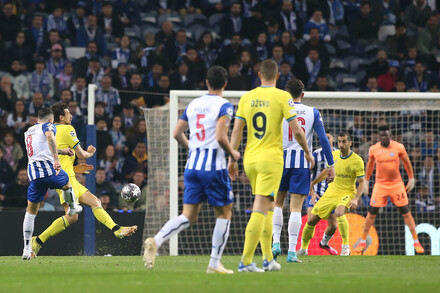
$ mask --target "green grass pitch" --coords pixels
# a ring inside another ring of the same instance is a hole
[[[433,256],[386,256],[364,257],[314,256],[302,257],[303,264],[287,264],[284,256],[279,257],[282,268],[281,272],[240,274],[236,272],[240,256],[224,256],[222,261],[227,268],[234,269],[235,275],[207,275],[205,271],[210,256],[183,256],[173,257],[165,256],[156,258],[156,267],[151,271],[145,269],[141,256],[97,257],[76,256],[72,257],[39,257],[30,261],[23,261],[18,257],[0,257],[0,292],[67,292],[119,293],[134,292],[220,292],[224,293],[239,292],[368,292],[374,293],[379,292],[439,292],[440,282],[440,258]],[[256,259],[261,264],[260,257],[256,255]]]

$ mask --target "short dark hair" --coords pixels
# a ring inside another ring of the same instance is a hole
[[[218,90],[222,89],[227,81],[228,77],[228,73],[227,73],[226,69],[221,66],[215,65],[210,68],[207,72],[207,74],[206,78],[209,83],[210,87],[214,90]]]
[[[268,80],[272,80],[276,79],[277,75],[278,71],[279,72],[278,68],[278,64],[273,60],[269,59],[267,59],[263,61],[260,66],[260,72],[265,79]]]
[[[304,90],[304,85],[302,81],[298,79],[291,79],[287,82],[286,86],[286,90],[290,93],[293,98],[299,98],[303,92]]]
[[[49,118],[52,115],[54,115],[53,111],[49,108],[42,108],[38,110],[38,119],[42,120],[45,119]]]
[[[341,131],[338,135],[338,137],[342,137],[346,136],[348,140],[348,141],[352,141],[351,136],[348,132],[344,131]]]
[[[106,169],[102,167],[98,167],[96,171],[96,172],[100,171],[104,171],[105,173]]]
[[[64,116],[65,114],[65,109],[68,109],[68,105],[64,103],[60,102],[58,103],[57,103],[52,106],[52,110],[54,115],[54,122],[60,122],[60,116]]]
[[[389,129],[388,125],[383,125],[379,127],[379,131],[389,131]]]

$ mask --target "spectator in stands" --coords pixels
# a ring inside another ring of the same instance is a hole
[[[241,3],[237,2],[233,2],[230,7],[229,10],[230,10],[228,14],[224,17],[221,23],[221,34],[223,38],[229,38],[233,35],[237,34],[241,35],[244,29],[243,24],[244,21],[242,16],[241,9],[242,11]]]
[[[417,182],[416,187],[416,191],[415,200],[416,210],[418,213],[433,212],[435,211],[435,199],[434,194],[430,194],[429,190],[429,186],[424,182]]]
[[[7,187],[4,193],[5,198],[3,203],[4,207],[9,208],[25,208],[27,205],[27,190],[29,185],[28,180],[27,172],[26,167],[18,171],[17,177],[17,181],[13,183]]]
[[[199,57],[197,52],[195,48],[191,47],[187,49],[186,57],[185,55],[184,61],[188,66],[189,70],[188,73],[190,77],[195,83],[196,84],[194,89],[200,89],[204,87],[204,83],[206,76],[206,67],[202,60]]]
[[[399,61],[395,60],[389,60],[389,67],[388,72],[378,77],[377,80],[378,87],[383,89],[384,91],[388,92],[392,91],[395,86],[398,76],[399,65]]]
[[[294,66],[297,53],[296,51],[297,51],[296,47],[294,44],[294,37],[293,37],[287,32],[283,32],[281,35],[279,45],[282,46],[284,54],[284,58],[289,62],[291,66]]]
[[[200,14],[202,13],[201,6],[201,1],[197,0],[188,0],[190,1],[180,2],[178,4],[178,10],[181,17],[183,17],[189,14],[194,14],[192,13]]]
[[[258,76],[258,72],[260,71],[261,60],[255,60],[253,64],[252,70],[248,75],[248,87],[249,89],[253,89],[261,85],[261,82]]]
[[[146,134],[147,136],[146,127],[146,123],[144,119],[139,119],[135,124],[126,131],[126,147],[127,145],[129,151],[131,152],[134,148],[136,144],[139,141],[143,141],[147,146],[148,144],[147,139]]]
[[[77,33],[81,27],[85,25],[86,21],[85,13],[86,11],[86,3],[83,1],[78,1],[76,5],[75,12],[67,21],[67,25],[69,32],[69,37],[71,44],[77,44],[76,37]]]
[[[108,128],[107,121],[103,119],[98,119],[96,125],[97,125],[97,129],[96,133],[97,137],[97,145],[96,147],[97,151],[97,156],[98,158],[102,156],[105,151],[106,147],[111,144],[112,144],[112,139],[109,133],[108,132]]]
[[[387,58],[387,54],[385,50],[381,49],[377,51],[376,56],[376,60],[368,66],[367,71],[368,76],[373,76],[377,77],[380,75],[385,74],[388,70],[389,65],[388,64]]]
[[[13,10],[13,6],[12,2],[6,1],[3,4],[2,12],[0,15],[0,33],[3,41],[10,42],[14,41],[16,35],[21,29],[21,25],[20,18],[15,14]]]
[[[291,71],[291,67],[289,62],[287,61],[283,61],[280,66],[280,75],[277,81],[277,88],[285,90],[286,82],[295,77]]]
[[[380,92],[384,90],[378,86],[377,79],[375,76],[371,76],[367,78],[367,81],[366,86],[364,91],[371,92]]]
[[[15,90],[18,99],[28,100],[30,96],[30,91],[28,81],[25,75],[23,74],[21,69],[22,67],[19,60],[12,59],[11,65],[10,67],[9,74],[5,74],[5,76],[9,78],[13,85],[13,89]]]
[[[170,80],[167,74],[161,74],[158,81],[158,84],[152,88],[151,92],[153,92],[157,94],[147,96],[146,105],[148,108],[159,107],[157,106],[162,106],[169,102]]]
[[[349,121],[347,124],[347,128],[352,137],[353,145],[354,149],[359,147],[361,143],[365,142],[367,138],[366,134],[365,125],[365,120],[363,116],[356,112],[353,116],[353,122]]]
[[[67,24],[63,17],[63,8],[59,6],[55,6],[53,10],[53,13],[48,16],[47,23],[47,30],[48,32],[52,30],[53,29],[57,30],[62,38],[67,38],[69,33],[68,29]]]
[[[236,60],[237,56],[239,56],[243,50],[242,41],[240,35],[232,35],[230,44],[226,46],[222,49],[216,64],[223,66],[224,68],[228,68],[229,67],[229,63],[235,60]]]
[[[421,55],[428,57],[432,54],[432,50],[438,46],[438,41],[440,38],[439,15],[434,11],[430,16],[424,28],[419,30],[417,37],[417,48]]]
[[[395,83],[394,87],[392,91],[397,92],[406,92],[406,85],[404,79],[398,78],[395,82]]]
[[[346,23],[349,28],[360,15],[360,5],[361,1],[359,0],[345,0],[347,1],[343,1],[343,5],[345,14],[346,22]]]
[[[132,104],[126,103],[123,107],[122,115],[121,116],[124,128],[127,129],[134,125],[139,119],[135,114],[134,107]]]
[[[101,83],[102,80],[105,74],[104,68],[101,66],[101,62],[98,56],[92,56],[89,60],[88,69],[87,67],[86,76],[86,80],[88,84],[90,83],[97,84]]]
[[[126,91],[121,94],[122,102],[123,105],[131,104],[139,106],[141,106],[145,104],[145,98],[144,100],[145,93],[147,89],[142,85],[142,78],[139,72],[133,72],[130,78],[128,87]]]
[[[90,59],[93,57],[97,57],[98,47],[97,48],[97,43],[94,41],[90,41],[87,46],[85,56],[75,60],[74,67],[75,76],[81,75],[85,75],[87,71],[89,64]]]
[[[227,85],[225,89],[228,90],[246,90],[247,86],[246,76],[240,75],[240,67],[238,63],[239,62],[231,62],[228,68],[228,76]]]
[[[326,19],[330,30],[336,29],[344,24],[344,8],[340,0],[330,0],[326,2],[328,3],[323,4],[322,9],[324,19]]]
[[[201,1],[201,7],[204,15],[209,15],[217,13],[225,13],[227,5],[231,1],[225,0],[227,1],[221,0],[212,0],[208,1]],[[222,3],[226,3],[226,5],[224,4]]]
[[[259,60],[264,60],[269,58],[269,50],[267,42],[267,36],[265,32],[260,32],[255,42],[252,47],[253,49],[253,55]]]
[[[17,169],[19,164],[19,161],[23,158],[24,154],[22,149],[19,143],[17,143],[15,139],[14,132],[11,130],[7,130],[5,134],[5,135],[0,143],[0,148],[2,148],[4,154],[4,158],[6,161],[10,166],[15,173]]]
[[[300,38],[299,32],[303,32],[303,28],[301,26],[301,22],[297,22],[297,17],[295,12],[293,9],[293,5],[292,1],[291,1],[286,0],[282,2],[281,10],[279,13],[278,21],[280,28],[281,31],[288,32],[291,36],[295,35]],[[300,25],[298,28],[298,24]]]
[[[109,116],[105,111],[105,104],[102,102],[96,102],[95,105],[95,119],[94,123],[96,124],[98,120],[105,120],[108,126],[110,124],[110,120]]]
[[[42,93],[45,100],[48,101],[52,99],[54,95],[54,87],[53,78],[51,74],[45,69],[46,63],[43,58],[38,58],[35,62],[35,69],[32,73],[28,75],[28,82],[30,87],[30,91],[33,96],[37,92]]]
[[[279,15],[281,8],[281,1],[275,0],[268,0],[262,3],[262,8],[261,8],[264,14],[265,19],[267,20],[271,19],[275,19],[279,17]]]
[[[381,23],[381,19],[371,11],[371,7],[370,2],[366,1],[361,2],[360,10],[361,14],[353,21],[353,25],[348,26],[350,31],[351,31],[351,35],[355,42],[361,47],[371,43],[377,40],[378,31]]]
[[[33,61],[33,56],[34,52],[30,44],[30,40],[26,38],[28,35],[21,31],[17,33],[16,37],[8,51],[7,55],[10,60],[16,60],[23,63],[25,66],[24,72],[33,69],[34,64]]]
[[[119,90],[123,90],[127,89],[129,81],[129,76],[128,72],[127,65],[126,63],[119,63],[116,70],[112,71],[115,73],[112,76],[112,83],[115,88]]]
[[[165,51],[166,57],[169,61],[170,65],[172,69],[176,69],[179,64],[183,61],[187,51],[188,47],[187,39],[185,30],[181,29],[176,34],[176,36],[174,44],[170,45],[169,47],[165,47]]]
[[[426,0],[415,0],[406,7],[404,15],[404,19],[407,27],[411,36],[416,36],[416,34],[424,28],[430,16],[431,12],[431,8],[427,4]]]
[[[11,167],[8,162],[4,159],[4,153],[2,148],[0,148],[0,187],[5,187],[10,184],[14,181],[14,173]]]
[[[98,167],[96,171],[95,178],[96,179],[95,192],[97,194],[105,194],[109,197],[110,201],[109,206],[112,207],[117,207],[118,205],[118,195],[115,188],[110,180],[107,175],[108,175],[106,168]]]
[[[244,0],[242,3],[245,8],[248,1],[256,5],[250,9],[251,16],[249,18],[245,15],[243,27],[243,37],[251,41],[256,39],[259,33],[265,31],[266,27],[263,17],[263,13],[261,9],[261,3],[254,1],[250,0]]]
[[[371,131],[371,138],[366,140],[366,141],[359,145],[359,154],[362,158],[364,161],[368,161],[369,157],[369,148],[373,145],[377,143],[380,139],[379,134],[377,129],[375,129]]]
[[[218,48],[210,31],[205,31],[202,35],[201,37],[196,44],[196,49],[201,60],[206,64],[206,69],[210,68],[214,64],[218,57]]]
[[[24,134],[30,127],[34,126],[37,122],[37,114],[29,114],[28,117],[28,123],[25,125],[17,136],[19,139],[17,140],[21,146],[23,150],[26,150],[26,146],[24,138]]]
[[[105,112],[109,115],[110,119],[115,113],[115,111],[119,112],[121,111],[119,105],[121,105],[121,100],[119,95],[119,91],[116,88],[112,87],[112,81],[110,75],[105,75],[102,79],[100,86],[97,91],[95,95],[95,102],[103,102],[105,105]]]
[[[51,49],[51,56],[47,62],[47,63],[46,67],[48,72],[52,77],[56,77],[59,74],[63,72],[64,66],[66,61],[62,58],[62,46],[59,44],[54,44]]]
[[[23,100],[20,99],[15,102],[14,110],[8,115],[7,120],[7,125],[12,128],[15,132],[17,134],[19,134],[24,127],[25,127],[28,122],[28,116],[25,110],[25,105]],[[19,137],[20,140],[23,137]]]
[[[104,168],[107,178],[108,182],[118,182],[121,180],[120,176],[122,169],[123,162],[123,158],[117,156],[116,151],[114,146],[110,144],[106,148],[104,153],[99,159],[97,163],[98,168]]]
[[[112,121],[112,126],[109,132],[112,138],[113,145],[115,148],[117,154],[120,158],[123,155],[125,147],[126,138],[124,132],[125,132],[123,128],[122,127],[122,120],[120,116],[115,116]]]
[[[136,49],[135,54],[135,58],[136,56],[135,62],[141,72],[147,73],[151,69],[152,65],[157,63],[160,64],[167,64],[170,62],[166,58],[162,51],[164,51],[164,45],[160,44],[157,46],[154,34],[150,33],[145,35],[144,43],[139,45]]]
[[[63,67],[61,72],[56,75],[55,76],[55,81],[54,79],[55,84],[56,94],[57,97],[60,97],[61,92],[66,89],[68,90],[72,87],[73,83],[73,77],[72,79],[73,70],[73,66],[72,62],[68,61],[66,61]]]
[[[167,20],[166,20],[162,23],[160,31],[156,33],[155,38],[157,44],[162,44],[166,47],[170,47],[174,43],[176,35],[176,34],[173,30],[173,25],[171,21]]]
[[[163,65],[159,63],[155,63],[152,67],[150,73],[149,71],[147,75],[145,75],[143,82],[148,90],[152,90],[153,88],[157,86],[158,81],[161,75],[163,74],[164,70]]]
[[[402,63],[401,70],[402,76],[406,77],[412,72],[416,63],[416,61],[420,61],[424,60],[423,58],[419,56],[417,47],[411,46],[408,50],[408,54],[405,58]]]
[[[320,76],[319,74],[315,82],[310,89],[312,91],[335,91],[336,89],[330,86],[329,87],[329,82],[327,76],[322,74]]]
[[[127,156],[123,166],[122,173],[125,177],[125,180],[130,181],[133,179],[134,174],[136,170],[142,170],[145,177],[148,171],[148,159],[147,148],[146,144],[142,141],[138,141],[135,146],[134,150]]]
[[[396,31],[394,36],[387,38],[386,43],[387,52],[389,57],[395,59],[399,60],[403,60],[408,54],[408,49],[412,46],[413,40],[407,36],[405,26],[401,21],[396,24]]]
[[[13,108],[13,106],[17,98],[16,92],[13,88],[12,83],[8,76],[3,76],[0,81],[0,114],[2,114],[5,112],[12,112]]]
[[[187,64],[183,62],[179,66],[177,70],[170,76],[170,87],[171,89],[180,90],[192,90],[194,87],[194,81],[189,77],[188,73],[189,69]]]
[[[131,210],[135,211],[144,210],[146,209],[147,195],[148,189],[147,191],[147,186],[146,181],[144,178],[146,174],[144,174],[142,170],[136,170],[133,175],[132,178],[132,182],[138,186],[140,188],[141,192],[141,196],[139,200],[135,202],[128,202],[122,199],[122,197],[119,197],[119,206],[123,211]]]
[[[98,51],[99,56],[103,57],[107,55],[107,47],[103,31],[97,25],[97,17],[91,14],[87,16],[86,23],[77,31],[76,42],[77,40],[76,46],[82,47],[86,47],[90,41],[95,41],[97,45]]]
[[[241,75],[246,76],[252,71],[253,59],[252,61],[251,53],[247,50],[243,50],[240,55],[239,62],[240,70],[239,70]]]
[[[111,64],[113,69],[117,68],[118,64],[121,63],[132,64],[133,62],[132,57],[132,53],[130,47],[130,38],[125,35],[121,37],[120,43],[120,47],[115,50],[112,54],[112,60]]]
[[[273,19],[271,20],[269,20],[267,27],[266,33],[267,35],[267,41],[269,48],[272,48],[275,44],[279,42],[280,38],[281,32],[279,28],[279,24],[277,20]]]
[[[111,200],[111,196],[107,190],[104,190],[100,193],[94,192],[99,195],[98,199],[99,198],[102,208],[107,211],[111,210],[116,207],[112,207],[113,203],[114,204]]]
[[[430,81],[431,83],[431,76],[425,71],[426,67],[425,66],[422,62],[418,61],[417,61],[412,72],[410,72],[407,76],[406,83],[408,90],[413,89],[415,89],[421,92],[427,92],[428,90],[428,85]]]
[[[324,42],[320,41],[319,34],[319,30],[316,28],[311,28],[309,33],[310,37],[310,39],[303,44],[301,46],[299,51],[298,58],[300,60],[302,60],[308,56],[310,50],[313,49],[317,51],[318,51],[320,58],[324,68],[328,68],[330,63],[330,59],[327,47],[325,46]]]
[[[319,54],[317,50],[311,49],[309,52],[307,57],[298,61],[297,67],[297,71],[298,78],[302,80],[306,86],[311,85],[316,81],[318,75],[325,73],[327,70],[321,62]]]
[[[322,41],[328,42],[332,39],[331,38],[329,34],[329,30],[328,26],[322,16],[322,11],[317,9],[313,13],[313,15],[310,19],[305,25],[303,39],[307,40],[311,39],[309,33],[311,28],[317,28],[319,32],[319,39]]]
[[[74,85],[70,88],[70,90],[72,94],[72,100],[75,100],[78,104],[82,113],[84,114],[87,113],[87,102],[88,100],[87,95],[86,80],[85,76],[83,76],[79,75],[75,77],[75,81]]]
[[[117,13],[120,18],[122,23],[125,27],[129,27],[140,23],[140,18],[139,9],[134,1],[128,0],[118,0],[113,4],[114,9]]]
[[[281,45],[274,45],[272,51],[272,57],[269,59],[272,59],[274,61],[280,66],[283,61],[289,61],[285,58],[283,48]]]
[[[434,193],[435,185],[437,178],[434,178],[435,168],[433,155],[429,154],[430,155],[426,155],[423,159],[423,165],[421,169],[419,171],[417,175],[417,181],[422,183],[423,184],[427,185],[429,191],[429,195],[433,197]]]
[[[57,44],[61,46],[62,56],[66,57],[65,49],[64,48],[62,44],[62,40],[60,36],[59,32],[54,29],[52,29],[48,34],[48,38],[44,40],[39,50],[38,51],[38,55],[42,57],[46,60],[47,60],[51,57],[52,47]]]
[[[422,159],[424,160],[426,155],[427,156],[432,156],[436,155],[437,149],[439,146],[438,142],[435,138],[434,133],[432,130],[429,130],[425,131],[424,139],[421,144],[421,151]]]
[[[107,42],[114,42],[119,44],[124,32],[122,23],[119,17],[113,11],[112,1],[104,1],[102,6],[101,13],[98,17],[98,25],[104,33],[104,36]]]
[[[75,128],[79,141],[85,141],[86,139],[86,122],[82,116],[82,114],[80,110],[79,109],[77,102],[73,100],[72,100],[67,103],[68,107],[69,110],[72,115],[71,125]]]

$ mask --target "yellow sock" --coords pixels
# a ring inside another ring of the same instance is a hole
[[[302,241],[301,248],[304,249],[308,249],[309,243],[310,245],[310,240],[313,238],[315,230],[315,226],[311,226],[307,224],[306,224],[303,229],[302,236]]]
[[[47,239],[54,236],[63,231],[70,225],[66,218],[63,216],[59,218],[58,218],[43,232],[38,236],[39,238],[43,243],[47,241]]]
[[[268,262],[272,261],[273,257],[271,246],[272,242],[272,236],[273,220],[272,222],[273,214],[273,210],[269,210],[266,215],[264,223],[263,230],[260,237],[260,243],[263,255],[263,260],[267,260]]]
[[[339,230],[342,240],[342,245],[349,245],[349,224],[347,219],[345,215],[344,216],[338,217],[338,226]]]
[[[105,210],[101,207],[97,207],[92,210],[96,219],[103,224],[108,228],[111,230],[116,226],[116,224]]]
[[[254,257],[255,250],[259,242],[263,229],[265,217],[262,213],[258,212],[253,212],[250,218],[246,228],[245,235],[245,240],[242,261],[244,265],[248,265],[252,263],[253,255]]]

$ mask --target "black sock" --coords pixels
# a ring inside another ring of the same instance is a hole
[[[37,236],[36,238],[36,242],[41,245],[43,245],[43,243],[41,239]]]
[[[110,230],[113,232],[114,232],[120,229],[121,226],[117,224]]]

